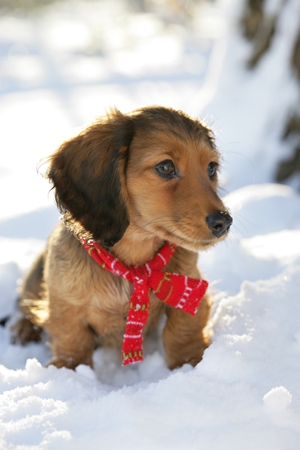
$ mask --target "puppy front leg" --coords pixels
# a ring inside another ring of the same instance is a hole
[[[202,358],[204,351],[210,344],[210,338],[205,334],[204,329],[208,321],[210,315],[211,301],[207,293],[200,303],[196,316],[194,317],[187,313],[171,307],[167,307],[167,322],[163,332],[163,339],[167,362],[170,369],[180,367],[186,363],[196,366]]]
[[[47,330],[49,331],[51,338],[52,360],[46,365],[54,365],[57,367],[65,367],[73,369],[80,364],[85,364],[91,367],[93,366],[92,359],[94,348],[94,334],[87,324],[80,320],[80,311],[76,311],[73,306],[70,310],[64,311],[64,314],[57,317],[51,317],[47,326]]]

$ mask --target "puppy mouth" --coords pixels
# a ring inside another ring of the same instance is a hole
[[[162,231],[167,237],[167,239],[176,244],[180,245],[189,249],[197,250],[200,249],[208,248],[216,244],[220,239],[218,239],[214,237],[211,238],[213,239],[192,239],[188,237],[182,233],[181,235],[178,234],[170,231],[162,227],[159,227],[159,231]],[[224,237],[225,239],[225,234]]]

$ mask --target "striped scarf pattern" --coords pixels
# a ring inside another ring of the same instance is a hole
[[[155,256],[152,260],[145,264],[132,266],[127,267],[110,253],[101,248],[95,241],[91,240],[86,241],[83,236],[80,239],[84,247],[92,258],[103,268],[118,276],[122,277],[133,284],[133,292],[129,304],[129,308],[125,332],[123,339],[122,356],[123,365],[129,364],[143,360],[142,343],[143,345],[143,337],[142,333],[145,326],[150,308],[149,292],[152,289],[159,300],[171,306],[195,316],[200,302],[204,295],[208,286],[207,281],[191,278],[174,273],[162,272],[165,267],[176,250],[176,245],[167,242]]]

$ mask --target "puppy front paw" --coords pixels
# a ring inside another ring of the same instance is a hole
[[[69,369],[75,370],[76,367],[81,364],[89,365],[93,369],[93,365],[92,360],[88,361],[78,361],[71,357],[64,358],[60,356],[53,356],[49,363],[47,363],[45,367],[50,367],[48,366],[53,365],[59,368],[65,367]]]

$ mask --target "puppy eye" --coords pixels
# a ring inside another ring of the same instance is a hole
[[[207,169],[208,175],[211,180],[214,180],[215,176],[216,176],[218,164],[215,162],[210,162]]]
[[[155,169],[159,176],[163,177],[164,178],[174,178],[177,174],[175,165],[172,160],[166,160],[160,163],[155,166]]]

